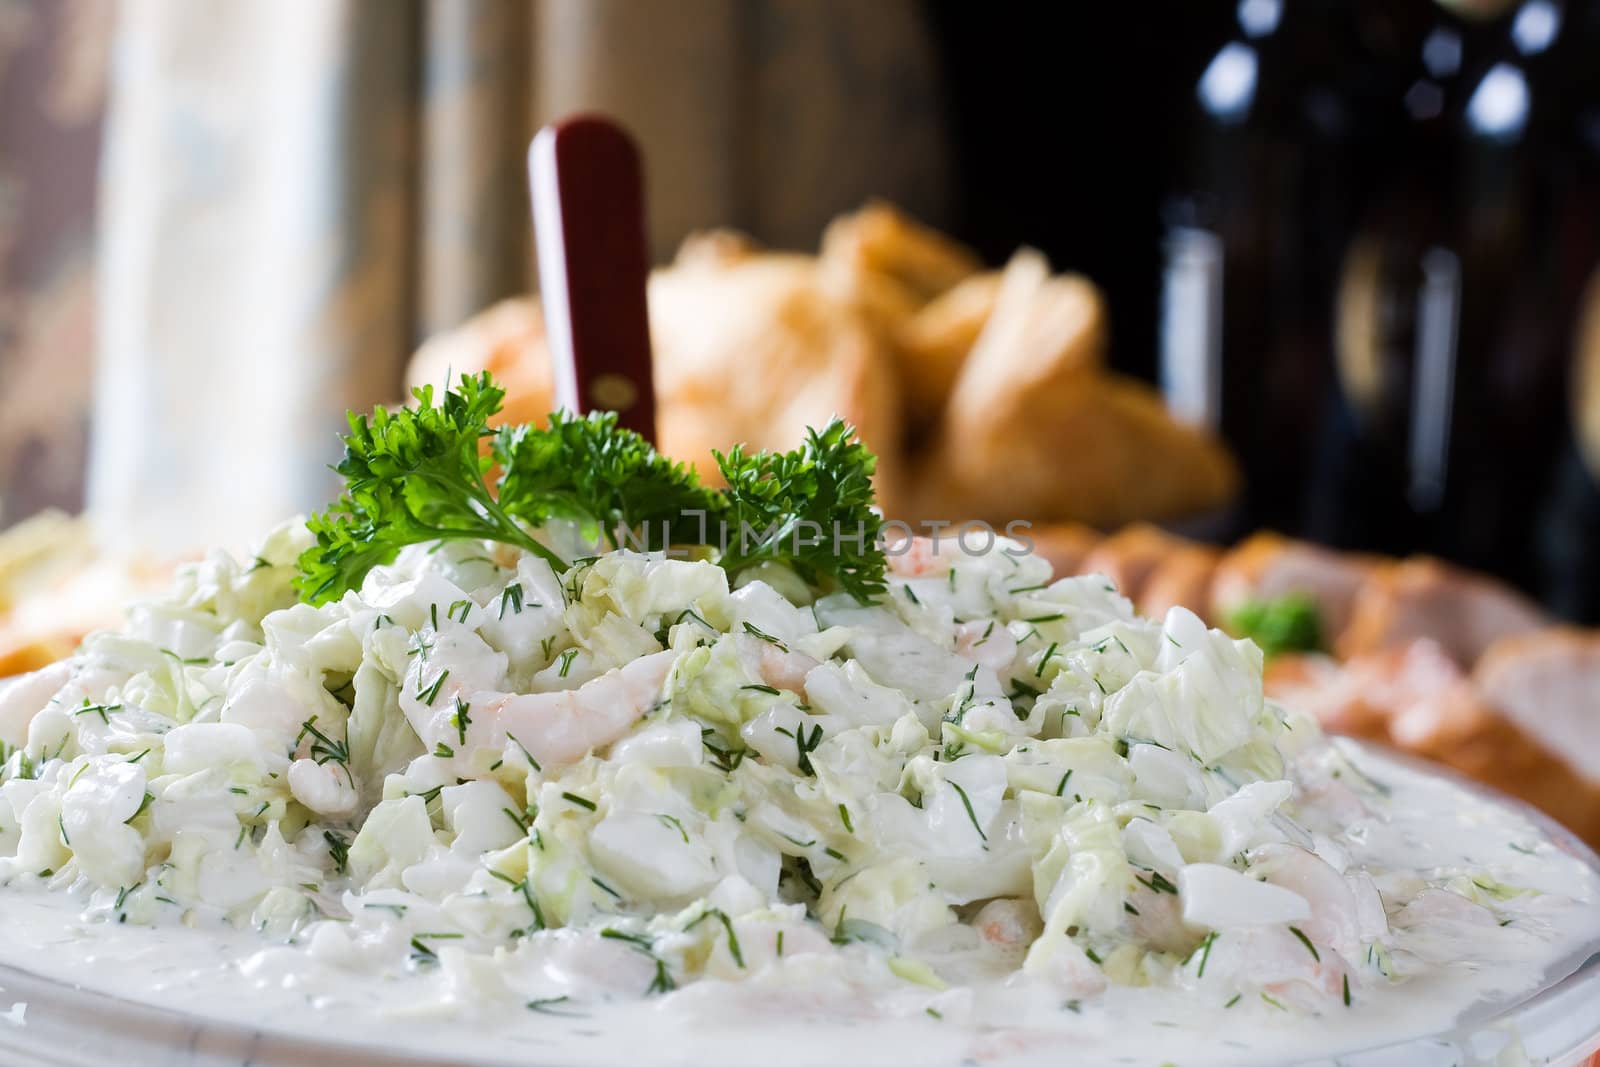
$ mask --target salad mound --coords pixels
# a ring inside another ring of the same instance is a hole
[[[458,536],[389,529],[388,505],[426,516],[413,497],[385,504],[370,464],[339,517],[284,524],[244,562],[219,553],[183,571],[169,597],[133,608],[123,630],[90,636],[77,656],[0,689],[0,883],[77,893],[89,916],[116,923],[250,926],[294,955],[385,976],[424,971],[494,985],[536,1005],[571,997],[660,995],[701,979],[883,982],[935,991],[995,978],[1075,1001],[1119,984],[1187,988],[1218,1008],[1247,995],[1287,1011],[1346,1007],[1415,965],[1396,932],[1432,914],[1493,925],[1496,903],[1521,892],[1468,869],[1388,874],[1352,864],[1345,831],[1383,797],[1310,720],[1262,699],[1260,651],[1179,609],[1146,621],[1099,575],[1052,580],[1049,565],[1003,538],[976,555],[954,540],[871,546],[843,569],[775,549],[728,559],[714,550],[589,550],[619,510],[544,507],[539,520],[461,505]],[[673,481],[710,508],[754,511],[783,479],[798,500],[824,501],[871,459],[818,446],[768,458],[726,497]],[[485,484],[477,431],[464,423],[450,461]],[[505,480],[538,481],[507,451]]]

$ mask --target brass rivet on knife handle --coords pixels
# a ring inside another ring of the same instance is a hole
[[[614,410],[620,424],[655,441],[655,411],[646,292],[649,265],[640,152],[632,138],[612,120],[585,114],[545,126],[535,137],[529,151],[529,167],[543,307],[559,406],[572,411]]]

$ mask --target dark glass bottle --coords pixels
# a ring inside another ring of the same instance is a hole
[[[1435,553],[1531,586],[1536,572],[1535,518],[1561,449],[1564,378],[1573,308],[1581,279],[1563,253],[1560,182],[1550,167],[1562,77],[1551,57],[1561,23],[1560,5],[1540,0],[1470,19],[1433,2],[1357,4],[1358,30],[1382,105],[1374,115],[1386,165],[1377,169],[1361,225],[1340,269],[1334,336],[1336,378],[1317,476],[1318,494],[1306,529],[1318,538],[1351,548]],[[1539,34],[1518,23],[1520,11],[1531,7],[1552,16]]]
[[[1321,417],[1333,373],[1329,344],[1337,278],[1346,240],[1357,219],[1366,133],[1352,83],[1350,20],[1342,0],[1245,0],[1236,7],[1237,17],[1194,85],[1185,122],[1191,132],[1177,188],[1164,202],[1164,266],[1159,347],[1161,387],[1177,416],[1219,430],[1239,456],[1247,481],[1236,524],[1241,529],[1265,525],[1293,531],[1302,528]]]
[[[1561,147],[1552,162],[1553,179],[1560,197],[1561,256],[1573,277],[1585,279],[1576,299],[1576,314],[1571,326],[1565,433],[1553,490],[1542,513],[1538,543],[1538,593],[1558,613],[1576,622],[1600,625],[1600,3],[1572,4],[1562,13],[1567,24],[1551,49],[1551,61],[1558,74],[1560,90],[1556,117]]]

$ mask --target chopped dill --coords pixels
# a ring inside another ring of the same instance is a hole
[[[982,841],[987,842],[987,835],[983,830],[976,817],[975,812],[968,795],[959,783],[952,780],[948,783],[955,789],[961,800],[968,817]]]

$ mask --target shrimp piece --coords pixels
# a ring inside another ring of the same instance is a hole
[[[650,985],[656,974],[656,964],[647,956],[619,940],[603,938],[599,935],[558,930],[549,939],[544,955],[544,974],[560,983],[559,988],[580,997],[596,995],[609,998],[625,991],[633,993]]]
[[[465,729],[472,719],[469,700],[479,693],[485,700],[500,696],[505,685],[507,657],[491,648],[477,634],[458,626],[434,633],[421,652],[412,658],[399,692],[399,706],[418,737],[430,751],[442,742],[464,754],[479,745],[487,746],[492,742],[483,729],[472,733]],[[493,743],[497,750],[504,742],[503,736]],[[464,707],[469,709],[464,717],[460,711]]]
[[[1362,924],[1355,894],[1343,875],[1314,853],[1294,845],[1273,843],[1259,846],[1246,852],[1251,873],[1263,877],[1267,882],[1292,891],[1308,902],[1312,917],[1297,926],[1311,941],[1331,948],[1346,958],[1354,958],[1360,950]]]
[[[1128,894],[1128,904],[1133,910],[1128,913],[1128,925],[1139,939],[1157,949],[1182,955],[1190,951],[1196,942],[1196,934],[1183,922],[1182,905],[1178,896],[1149,889],[1139,882]]]
[[[278,748],[305,742],[304,722],[315,718],[324,730],[334,716],[344,716],[344,709],[321,687],[274,667],[257,667],[253,664],[245,668],[222,708],[219,718],[221,722],[243,726],[255,733],[263,747]]]
[[[769,918],[746,918],[732,920],[736,937],[742,948],[742,962],[736,961],[726,947],[726,943],[711,952],[704,965],[706,976],[732,981],[740,980],[749,973],[797,956],[825,954],[835,951],[828,937],[811,924],[802,922],[775,922]]]
[[[977,930],[984,945],[993,950],[1009,963],[1013,969],[1020,966],[1030,946],[1043,931],[1043,924],[1037,908],[1032,901],[1004,898],[997,898],[986,903],[971,920],[971,925]]]
[[[820,664],[820,660],[751,635],[732,635],[736,651],[747,672],[758,677],[766,684],[804,696],[805,675]]]
[[[1394,921],[1396,928],[1408,930],[1435,924],[1456,924],[1465,928],[1477,927],[1486,929],[1498,925],[1493,912],[1459,894],[1445,889],[1429,888],[1422,890],[1399,910]]]
[[[1016,640],[1005,625],[995,620],[973,620],[957,625],[955,652],[999,673],[1008,667],[1015,657],[1017,646]]]
[[[349,816],[355,812],[358,802],[358,794],[345,766],[334,762],[319,764],[310,758],[300,758],[289,766],[287,779],[291,794],[304,806],[320,815],[339,817]]]
[[[1206,971],[1198,980],[1208,986],[1215,982],[1222,988],[1244,991],[1257,991],[1281,1003],[1313,1011],[1342,996],[1348,970],[1342,957],[1326,950],[1314,954],[1287,926],[1258,926],[1219,931],[1203,949]]]
[[[926,537],[911,537],[908,542],[903,540],[893,543],[886,555],[889,572],[903,578],[925,577],[944,574],[950,570],[954,552],[941,552],[938,540]]]
[[[0,741],[19,748],[26,743],[29,724],[35,715],[46,706],[50,699],[68,683],[73,671],[73,660],[64,660],[0,684]]]
[[[521,746],[546,769],[576,762],[595,749],[604,748],[622,737],[659,702],[663,687],[678,657],[678,652],[663,651],[634,660],[572,690],[523,694],[476,692],[468,703],[469,719],[464,730],[446,715],[431,719],[429,733],[421,738],[427,746],[456,744],[459,731],[466,733],[466,748],[502,749],[509,738]]]
[[[1300,783],[1300,792],[1305,803],[1303,813],[1310,829],[1332,832],[1371,817],[1372,812],[1360,794],[1350,787],[1339,774],[1341,768],[1336,764],[1330,765],[1325,750],[1313,750],[1295,761],[1295,767]]]
[[[1065,996],[1080,998],[1096,997],[1110,985],[1101,967],[1092,961],[1078,944],[1070,938],[1061,938],[1054,952],[1046,958],[1038,954],[1043,941],[1037,942],[1029,951],[1025,966],[1028,971],[1052,983]]]
[[[1514,958],[1517,951],[1525,949],[1531,934],[1514,926],[1502,927],[1493,911],[1447,889],[1429,888],[1421,891],[1394,915],[1392,925],[1399,935],[1394,945],[1429,964],[1442,964],[1460,957],[1462,945],[1470,945],[1481,958],[1494,959],[1503,951],[1507,959]]]

